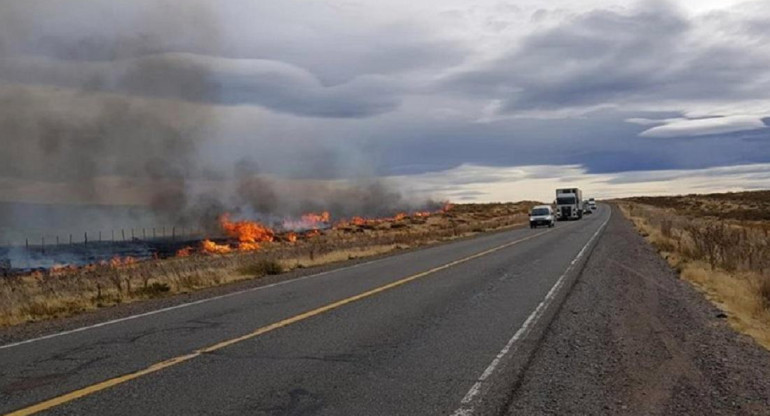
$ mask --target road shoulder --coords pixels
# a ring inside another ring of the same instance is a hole
[[[553,321],[511,397],[509,414],[770,414],[770,354],[747,337],[734,332],[720,315],[719,311],[672,271],[666,263],[619,212],[615,213],[572,291]]]

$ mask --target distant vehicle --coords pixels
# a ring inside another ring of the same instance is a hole
[[[550,205],[540,205],[532,208],[530,215],[530,228],[535,228],[539,226],[547,226],[550,228],[555,226],[555,220],[554,213]]]
[[[578,188],[562,188],[560,189],[556,189],[556,216],[557,220],[576,220],[582,218],[586,205],[582,197],[582,191]]]
[[[594,198],[589,198],[588,203],[589,206],[591,210],[596,210],[597,208],[596,202]]]

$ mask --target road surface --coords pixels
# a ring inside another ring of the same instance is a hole
[[[185,415],[198,414],[301,415],[389,415],[494,414],[508,409],[516,377],[598,241],[612,211],[605,205],[582,221],[559,223],[552,229],[516,229],[387,257],[370,262],[116,322],[0,346],[0,413]]]

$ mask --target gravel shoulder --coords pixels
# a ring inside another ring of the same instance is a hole
[[[722,414],[770,415],[770,353],[748,337],[732,331],[720,311],[673,271],[651,246],[647,244],[614,206],[614,215],[569,296],[552,322],[511,397],[508,414],[636,414],[653,415]]]

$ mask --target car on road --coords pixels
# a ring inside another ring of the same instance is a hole
[[[543,226],[554,227],[556,221],[552,207],[548,205],[540,205],[532,208],[530,215],[530,228],[535,228],[539,226]]]
[[[593,198],[589,198],[588,202],[588,206],[589,206],[591,210],[595,210],[597,209],[597,205],[595,199]]]

